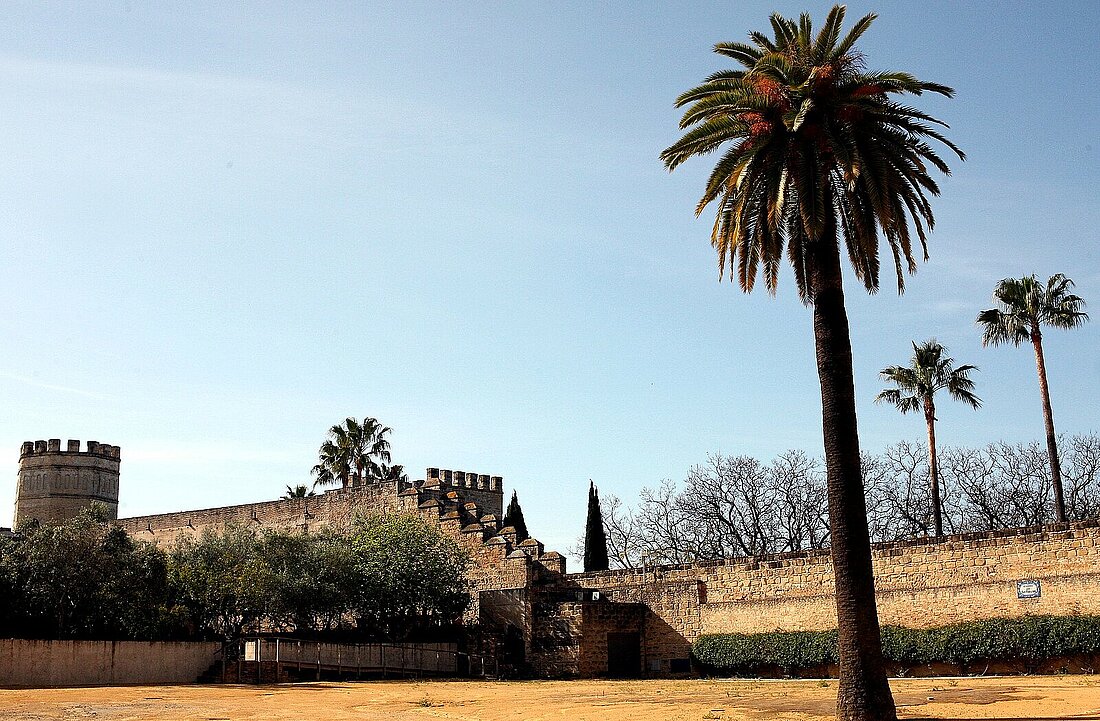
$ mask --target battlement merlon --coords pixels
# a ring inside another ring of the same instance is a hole
[[[81,441],[68,439],[64,452],[61,448],[61,439],[55,439],[47,440],[26,441],[22,443],[20,453],[21,460],[29,456],[55,454],[88,455],[116,461],[120,460],[120,447],[88,440],[86,444],[87,451],[80,451]]]
[[[438,481],[440,488],[455,488],[488,491],[503,494],[503,478],[499,476],[493,476],[470,472],[430,467],[426,469],[425,482]]]

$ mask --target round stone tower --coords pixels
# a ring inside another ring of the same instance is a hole
[[[117,519],[119,483],[120,447],[88,440],[86,451],[80,451],[80,440],[68,440],[66,450],[61,450],[61,441],[56,439],[23,442],[21,449],[14,523],[15,527],[34,518],[43,523],[65,522],[96,501],[105,506],[110,519]]]

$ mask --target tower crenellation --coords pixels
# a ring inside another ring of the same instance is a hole
[[[441,494],[445,494],[453,490],[459,490],[466,499],[476,502],[489,513],[495,514],[500,518],[503,513],[503,477],[473,472],[430,467],[426,469],[424,486],[431,488],[438,487]]]
[[[94,503],[104,506],[110,519],[117,518],[119,486],[120,447],[88,440],[82,452],[80,440],[68,440],[63,451],[60,438],[22,442],[20,453],[15,518],[15,526],[33,520],[48,523],[66,521]]]
[[[61,451],[61,439],[51,439],[47,440],[25,441],[21,444],[20,458],[21,462],[26,456],[51,454],[96,456],[108,459],[120,460],[120,447],[93,441],[86,441],[86,451],[81,452],[81,441],[69,439],[66,443],[66,449]]]

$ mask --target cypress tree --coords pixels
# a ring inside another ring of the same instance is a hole
[[[607,570],[609,566],[606,535],[602,517],[598,492],[591,479],[590,484],[584,550],[584,572]]]
[[[511,526],[516,530],[517,538],[517,542],[522,542],[530,537],[518,499],[516,491],[514,490],[509,504],[506,510],[502,525],[506,527]]]

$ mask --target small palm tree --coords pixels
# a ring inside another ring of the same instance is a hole
[[[289,485],[286,486],[286,492],[283,496],[282,499],[299,499],[316,496],[314,491],[309,489],[306,485],[300,484],[293,487]]]
[[[976,320],[983,330],[983,346],[1010,343],[1018,347],[1022,342],[1030,341],[1035,353],[1054,496],[1056,521],[1063,522],[1067,521],[1064,501],[1061,474],[1042,343],[1041,326],[1046,325],[1056,328],[1069,329],[1076,328],[1089,319],[1083,309],[1086,301],[1070,292],[1075,283],[1063,274],[1056,274],[1048,279],[1045,285],[1034,275],[1016,279],[1003,279],[995,286],[993,297],[997,307],[982,311]]]
[[[380,463],[377,467],[377,480],[382,481],[399,481],[404,483],[408,483],[408,476],[401,464],[388,465],[384,463]]]
[[[973,393],[974,385],[968,374],[978,369],[972,365],[954,366],[954,359],[945,356],[946,349],[932,338],[919,345],[913,343],[914,352],[909,366],[890,366],[880,372],[881,379],[893,383],[897,387],[884,390],[876,396],[876,402],[888,402],[904,413],[923,410],[927,426],[930,468],[930,486],[935,536],[943,536],[942,509],[935,427],[935,408],[934,395],[945,388],[953,399],[966,403],[977,410],[981,405],[981,399]]]

